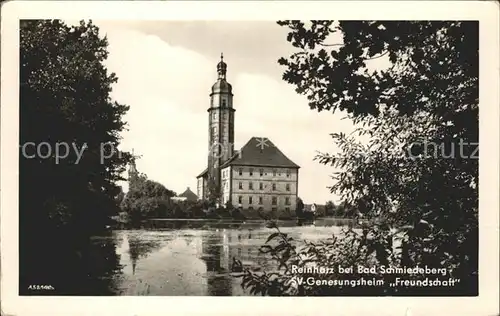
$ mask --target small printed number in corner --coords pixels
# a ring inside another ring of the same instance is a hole
[[[28,288],[30,290],[54,290],[54,287],[51,285],[29,285]]]

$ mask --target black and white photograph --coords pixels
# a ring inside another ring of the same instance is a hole
[[[498,27],[498,14],[487,14],[499,8],[484,2],[485,23],[477,16],[470,18],[395,18],[354,19],[332,14],[330,19],[288,19],[291,14],[264,19],[230,19],[227,9],[223,18],[123,18],[74,14],[17,18],[17,57],[1,64],[16,64],[18,79],[10,83],[19,104],[15,117],[6,117],[5,108],[12,106],[2,100],[2,202],[7,195],[17,201],[17,209],[2,207],[2,269],[5,276],[5,225],[18,227],[10,239],[18,239],[15,283],[18,297],[218,297],[452,297],[469,300],[486,294],[494,299],[488,306],[498,306],[498,266],[498,118],[498,36],[490,48],[483,48],[483,29]],[[494,81],[481,81],[483,49],[490,49]],[[4,151],[16,152],[12,163],[15,182],[4,181],[6,167]],[[15,120],[16,149],[5,142],[6,122]],[[480,250],[491,260],[488,270],[481,265]],[[479,183],[494,192],[480,196]],[[488,101],[482,99],[483,88],[491,93]],[[2,71],[2,95],[8,89]],[[19,220],[6,222],[7,212]],[[490,236],[488,247],[479,233]],[[207,2],[214,10],[225,5]]]

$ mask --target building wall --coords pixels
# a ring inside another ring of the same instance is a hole
[[[204,198],[204,194],[203,181],[203,177],[199,177],[198,179],[197,177],[197,194],[200,199],[202,199]]]
[[[222,199],[221,201],[224,206],[229,200],[230,202],[231,193],[230,195],[231,189],[231,166],[229,166],[221,170],[221,191]]]
[[[206,175],[205,177],[201,177],[197,178],[197,193],[198,199],[205,199],[207,196],[207,180]]]
[[[246,167],[233,166],[230,173],[232,176],[231,182],[232,188],[231,195],[231,199],[233,206],[240,206],[245,209],[251,207],[255,209],[261,208],[265,211],[287,211],[295,211],[297,198],[298,170],[294,168]],[[273,196],[276,200],[276,204],[273,204]],[[287,184],[289,188],[287,191]]]

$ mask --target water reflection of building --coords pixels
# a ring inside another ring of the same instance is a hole
[[[206,264],[207,274],[207,294],[213,296],[229,296],[233,294],[233,286],[235,279],[231,274],[232,270],[233,258],[237,259],[245,263],[253,262],[255,261],[258,250],[251,246],[252,234],[252,229],[241,230],[223,229],[211,231],[202,237],[202,257]]]

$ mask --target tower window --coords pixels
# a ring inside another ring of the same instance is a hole
[[[216,119],[216,112],[213,112],[212,117],[214,119]]]
[[[222,99],[222,107],[226,107],[227,103],[226,101],[228,101],[226,99]]]
[[[217,132],[217,127],[212,127],[212,133],[215,135]]]
[[[227,113],[225,112],[224,111],[222,115],[225,120],[227,117]]]

